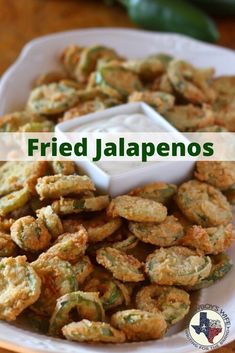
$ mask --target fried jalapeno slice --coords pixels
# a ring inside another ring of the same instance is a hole
[[[26,308],[35,302],[36,302],[40,295],[41,285],[41,281],[39,277],[33,268],[27,262],[25,256],[21,256],[14,258],[5,258],[0,261],[0,319],[8,321],[12,321]]]
[[[74,272],[76,276],[77,282],[79,285],[83,284],[87,278],[93,271],[94,269],[92,264],[88,256],[84,256],[76,262],[72,267]]]
[[[59,235],[61,235],[63,232],[63,226],[61,221],[59,217],[53,210],[51,206],[48,206],[38,210],[36,212],[39,219],[42,219],[53,239],[57,239]]]
[[[107,94],[119,99],[120,98],[125,98],[130,94],[135,91],[139,91],[142,89],[142,85],[137,75],[131,71],[124,68],[120,66],[108,66],[108,65],[100,68],[96,73],[96,83],[101,86],[102,90]]]
[[[0,196],[6,195],[10,193],[25,188],[23,187],[27,187],[31,192],[35,191],[35,186],[38,178],[46,174],[48,166],[48,164],[45,160],[45,162],[7,162],[3,164],[0,168]]]
[[[197,69],[185,61],[179,60],[172,60],[169,64],[167,72],[168,77],[175,90],[183,97],[188,101],[196,104],[200,104],[204,102],[210,103],[213,102],[216,96],[214,90],[210,87],[209,83],[209,79],[211,79],[214,73],[214,69]]]
[[[52,164],[51,165],[53,174],[71,175],[76,173],[76,170],[75,163],[71,161],[54,161],[50,163]]]
[[[186,105],[176,105],[171,109],[164,113],[164,117],[175,127],[179,130],[183,132],[189,132],[197,130],[214,124],[215,121],[214,116],[212,109],[208,105],[204,105],[201,107],[195,106],[191,104]]]
[[[7,257],[14,256],[16,253],[17,248],[15,243],[12,240],[10,234],[5,233],[1,231],[0,232],[0,257]]]
[[[27,107],[28,110],[36,114],[47,115],[53,115],[57,114],[62,113],[75,105],[78,99],[77,90],[73,88],[60,83],[52,83],[50,84],[44,85],[37,87],[32,90],[28,100]]]
[[[146,91],[144,92],[133,92],[129,97],[128,101],[131,102],[145,102],[161,114],[163,114],[167,111],[173,108],[175,102],[175,98],[174,96],[164,92],[156,92]]]
[[[57,200],[53,202],[51,206],[56,213],[63,216],[64,215],[77,214],[83,212],[92,212],[101,211],[106,208],[109,204],[109,196],[105,195],[100,196],[92,197],[74,199],[72,198],[60,198],[60,200]],[[119,223],[117,222],[112,222],[113,225]]]
[[[129,341],[143,341],[157,339],[161,338],[165,333],[167,328],[167,324],[161,312],[157,313],[152,313],[145,311],[134,309],[119,311],[112,315],[111,320],[111,325],[124,332],[126,336]]]
[[[0,216],[5,216],[14,211],[24,206],[28,202],[30,198],[30,194],[28,188],[23,188],[25,189],[18,190],[11,193],[0,198]]]
[[[210,161],[200,161],[196,163],[196,167],[195,176],[198,180],[209,183],[210,184],[222,190],[228,189],[228,188],[232,187],[235,182],[235,162],[230,162]]]
[[[115,280],[103,278],[95,278],[95,277],[90,279],[83,289],[87,292],[99,292],[100,298],[101,301],[105,310],[108,310],[115,307],[119,306],[124,303],[127,305],[130,303],[130,296],[128,296],[128,289],[124,287],[126,286]],[[125,295],[123,295],[123,291],[125,291]]]
[[[165,206],[155,201],[146,199],[140,197],[125,195],[119,196],[112,200],[108,208],[107,213],[109,216],[114,218],[120,216],[127,219],[131,221],[142,222],[156,222],[158,223],[164,221],[167,215],[167,210]]]
[[[107,238],[120,228],[122,224],[122,222],[121,218],[110,218],[105,214],[101,214],[101,215],[86,221],[85,220],[83,224],[86,229],[88,233],[88,238],[90,243],[96,243],[101,241]]]
[[[176,217],[172,216],[168,216],[163,222],[158,224],[154,223],[129,222],[129,229],[137,238],[146,243],[149,243],[157,246],[164,247],[175,245],[184,235],[184,231],[183,227]]]
[[[136,304],[138,309],[146,311],[153,313],[159,313],[159,311],[162,313],[168,325],[174,325],[185,317],[189,311],[190,307],[190,299],[189,294],[185,291],[181,289],[175,287],[167,286],[159,286],[154,284],[142,288],[138,292],[136,296]]]
[[[46,249],[50,245],[51,236],[42,219],[36,219],[31,216],[27,216],[19,219],[12,225],[11,230],[11,237],[14,242],[23,250],[31,252],[35,252]]]
[[[42,178],[39,178],[36,186],[36,190],[39,195],[41,199],[50,199],[57,198],[71,194],[79,194],[85,191],[91,190],[91,191],[95,190],[94,185],[90,178],[86,176],[72,175],[66,175],[58,174],[51,176],[46,176]]]
[[[177,187],[176,185],[162,182],[154,182],[156,183],[151,183],[146,185],[142,187],[136,188],[130,191],[129,194],[131,196],[137,196],[143,198],[149,199],[163,204],[167,204],[176,193],[177,191]]]
[[[176,196],[176,202],[181,211],[190,221],[202,226],[207,227],[211,227],[220,225],[227,224],[232,221],[232,214],[230,206],[226,198],[219,190],[208,184],[195,180],[191,180],[179,186],[178,192]]]
[[[76,280],[76,276],[70,263],[66,261],[64,261],[57,257],[51,257],[47,254],[43,253],[38,259],[31,264],[35,271],[36,271],[42,282],[41,293],[39,298],[35,304],[30,308],[36,313],[47,317],[52,315],[56,304],[56,300],[60,297],[68,293],[76,291],[78,289],[78,285]]]
[[[124,332],[121,331],[114,328],[109,324],[104,322],[95,322],[84,319],[78,322],[73,322],[67,325],[62,328],[62,332],[66,339],[79,342],[92,342],[113,343],[122,343],[126,340]]]
[[[226,276],[232,268],[233,264],[231,260],[226,253],[221,253],[219,254],[210,256],[212,264],[212,267],[209,276],[202,280],[200,282],[193,286],[185,288],[188,289],[186,290],[193,291],[198,290],[209,287]]]
[[[126,254],[119,250],[110,247],[102,248],[97,250],[97,254],[96,258],[97,262],[103,266],[107,269],[112,272],[113,276],[121,281],[126,282],[138,282],[144,280],[144,276],[141,269],[142,265],[135,257]]]
[[[216,255],[222,252],[231,246],[234,240],[234,232],[232,223],[225,226],[223,225],[216,227],[203,228],[200,226],[195,225],[188,228],[184,237],[180,241],[181,244],[195,249],[198,252],[204,254],[211,254]]]
[[[56,256],[63,260],[71,262],[76,262],[76,260],[80,257],[84,256],[87,246],[88,235],[84,227],[80,225],[80,229],[77,232],[73,233],[65,233],[59,236],[59,237],[53,245],[47,250],[47,254],[51,256]]]
[[[164,248],[158,249],[153,253],[148,256],[146,261],[145,270],[150,279],[151,282],[156,284],[163,285],[170,285],[187,286],[196,284],[208,276],[211,270],[211,261],[209,257],[199,256],[196,252],[189,249],[185,247],[179,246],[174,246],[169,248]]]
[[[104,321],[104,310],[101,301],[100,301],[98,293],[94,292],[86,292],[78,291],[76,292],[70,293],[63,296],[58,299],[56,306],[50,321],[50,325],[49,334],[57,336],[61,334],[61,330],[63,326],[67,325],[71,320],[70,314],[73,309],[77,309],[78,315],[81,319],[86,319],[94,321]]]

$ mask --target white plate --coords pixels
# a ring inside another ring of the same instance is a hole
[[[214,66],[218,74],[235,74],[235,55],[233,51],[199,42],[180,35],[153,33],[135,30],[99,29],[91,29],[61,33],[40,38],[29,43],[25,48],[17,61],[3,76],[0,82],[0,114],[23,108],[28,96],[33,80],[41,73],[53,69],[59,68],[58,57],[61,51],[70,43],[85,45],[99,43],[113,47],[122,55],[132,58],[142,57],[159,52],[165,52],[190,61],[200,67],[209,66]],[[186,321],[175,328],[172,335],[159,341],[118,345],[87,345],[74,343],[37,334],[4,322],[0,322],[0,346],[22,352],[84,353],[107,353],[111,351],[115,353],[129,352],[148,353],[188,353],[197,351],[186,338],[184,330],[187,326]],[[200,296],[194,299],[194,304],[215,304],[223,308],[228,314],[231,320],[231,328],[227,343],[235,339],[235,292],[234,269],[227,277],[208,289],[202,291]],[[235,263],[235,245],[229,252]]]

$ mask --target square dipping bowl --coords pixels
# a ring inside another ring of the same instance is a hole
[[[94,182],[97,188],[100,193],[107,193],[114,197],[126,193],[132,189],[155,181],[178,184],[190,178],[191,177],[195,162],[193,161],[175,161],[135,162],[135,166],[128,162],[102,162],[103,166],[107,164],[107,169],[100,166],[98,162],[84,161],[75,161],[81,172],[89,176]],[[148,119],[156,124],[156,131],[151,132],[173,132],[177,137],[177,141],[186,141],[185,137],[169,123],[164,118],[148,105],[144,103],[128,103],[112,108],[90,114],[63,122],[57,125],[55,130],[59,135],[75,131],[77,129],[81,129],[83,125],[94,122],[105,121],[118,115],[124,115],[143,114]],[[129,163],[130,167],[122,171],[121,165]],[[112,163],[115,171],[109,172],[111,163]],[[78,134],[83,134],[80,130]],[[120,165],[120,171],[118,167]]]

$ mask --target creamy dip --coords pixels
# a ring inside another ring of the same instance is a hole
[[[159,126],[157,122],[145,115],[140,113],[131,114],[130,115],[124,114],[111,117],[113,118],[108,118],[95,120],[85,123],[80,126],[76,127],[73,131],[77,132],[94,133],[114,133],[125,132],[129,133],[134,132],[140,133],[141,132],[164,132],[164,130]],[[106,162],[96,162],[95,164],[101,169],[110,175],[116,175],[121,173],[126,172],[134,168],[142,167],[147,165],[140,162]],[[147,162],[148,166],[149,165],[155,162]]]
[[[74,131],[79,132],[85,132],[89,133],[92,132],[97,133],[101,133],[108,132],[106,133],[125,132],[163,132],[162,128],[153,120],[144,114],[136,113],[137,114],[126,115],[126,114],[114,116],[115,117],[96,120],[94,120],[77,127]]]

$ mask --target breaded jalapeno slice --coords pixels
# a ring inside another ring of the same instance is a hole
[[[176,196],[176,200],[177,204],[181,211],[190,221],[194,222],[199,225],[206,227],[210,227],[217,226],[223,224],[225,225],[232,221],[232,214],[230,206],[227,200],[223,194],[219,190],[212,186],[208,184],[195,180],[191,180],[179,186],[178,192]]]
[[[123,196],[119,196],[112,200],[108,208],[107,212],[109,216],[114,217],[120,216],[129,220],[139,222],[156,222],[158,223],[164,221],[167,215],[167,210],[165,206],[155,201],[146,199],[139,197],[125,195]]]
[[[129,310],[119,311],[112,315],[111,320],[111,325],[124,332],[126,336],[129,341],[143,341],[157,339],[161,338],[165,333],[167,328],[167,324],[161,312],[157,313],[152,313],[136,309],[131,309]]]
[[[15,258],[5,258],[0,261],[0,319],[8,321],[12,321],[26,308],[35,302],[36,302],[40,295],[41,287],[41,281],[39,277],[36,272],[31,265],[27,263],[25,256],[20,256]]]
[[[141,269],[142,265],[134,256],[128,255],[121,251],[110,247],[105,247],[107,248],[102,248],[97,251],[96,260],[100,264],[110,271],[111,271],[114,277],[124,282],[136,282],[143,281],[144,277],[143,273]]]
[[[150,279],[152,283],[163,285],[176,285],[181,286],[194,285],[204,278],[208,276],[211,270],[211,261],[209,257],[199,256],[196,252],[189,249],[185,247],[179,246],[174,246],[169,248],[164,248],[158,249],[153,253],[147,257],[145,268],[146,272]]]
[[[67,325],[62,328],[62,332],[66,339],[73,341],[84,342],[92,342],[113,343],[121,343],[125,342],[125,334],[121,331],[114,328],[109,324],[104,322],[95,322],[84,319],[78,322],[74,322]]]

